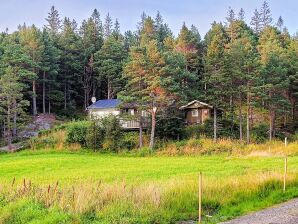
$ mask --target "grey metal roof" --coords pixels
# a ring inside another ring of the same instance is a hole
[[[104,100],[99,100],[94,103],[95,104],[90,105],[87,109],[101,109],[114,108],[118,107],[121,103],[122,102],[118,99],[108,99]]]

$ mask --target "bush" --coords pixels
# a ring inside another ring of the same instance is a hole
[[[193,124],[195,125],[190,125],[185,127],[183,136],[188,139],[191,138],[198,138],[202,135],[205,134],[205,129],[204,125],[200,124]]]
[[[254,142],[261,143],[265,142],[268,138],[268,132],[269,128],[268,125],[264,124],[259,124],[259,125],[252,128],[251,133],[251,140]]]
[[[181,138],[182,136],[183,138],[183,133],[184,125],[185,127],[184,121],[182,118],[175,116],[176,117],[162,118],[164,117],[160,118],[160,116],[157,120],[156,131],[156,136],[160,139],[169,139],[176,140]]]
[[[90,122],[84,121],[80,121],[82,122],[76,122],[68,124],[66,128],[67,132],[67,142],[70,143],[78,143],[82,145],[82,146],[86,146],[87,144],[86,138],[87,132],[88,127],[90,126]]]
[[[220,138],[238,138],[239,136],[239,127],[237,124],[230,120],[224,118],[218,117],[217,124],[217,136]],[[213,124],[214,126],[213,121],[212,119],[207,119],[209,120],[206,120],[203,126],[204,127],[203,130],[204,134],[208,137],[213,137],[213,129],[214,131]]]
[[[86,144],[88,148],[95,150],[101,149],[103,145],[104,137],[104,131],[102,127],[100,126],[99,122],[94,121],[88,126],[86,136]]]
[[[121,141],[121,145],[123,149],[131,150],[137,148],[138,146],[139,138],[139,134],[136,132],[127,132],[125,133],[124,133]]]
[[[104,134],[104,136],[103,149],[108,150],[115,151],[119,151],[121,148],[121,141],[123,134],[123,130],[120,124],[120,123],[119,119],[115,116],[114,115],[110,115],[110,116],[105,117],[100,120],[100,123],[102,127]]]

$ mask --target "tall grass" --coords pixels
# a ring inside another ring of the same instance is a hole
[[[48,185],[36,185],[29,180],[12,180],[12,184],[0,185],[0,223],[13,223],[13,211],[10,212],[4,209],[13,205],[17,207],[21,202],[34,203],[37,217],[39,213],[39,210],[46,209],[50,211],[57,209],[64,214],[69,214],[72,221],[76,218],[78,223],[83,223],[85,218],[102,223],[172,223],[179,220],[195,220],[197,216],[198,193],[198,184],[196,179],[175,179],[164,182],[150,182],[138,184],[129,183],[125,179],[112,183],[105,183],[101,181],[90,183],[83,183],[70,186],[60,187],[58,182]],[[244,213],[250,211],[259,209],[294,196],[298,196],[297,186],[298,180],[296,175],[292,174],[288,174],[288,188],[285,194],[282,193],[282,177],[281,173],[273,172],[264,172],[256,174],[248,174],[241,176],[233,176],[225,178],[219,178],[204,176],[203,181],[203,214],[205,222],[218,222]]]
[[[275,156],[298,155],[298,143],[297,141],[289,143],[286,148],[283,141],[274,141],[268,142],[261,144],[244,144],[243,142],[230,139],[219,139],[215,144],[212,139],[207,138],[203,138],[199,139],[192,138],[192,139],[176,142],[170,143],[163,147],[158,150],[157,154],[162,155],[168,155],[172,156],[181,155],[211,155],[222,154],[238,156]]]

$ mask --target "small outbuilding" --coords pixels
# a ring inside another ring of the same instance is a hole
[[[185,113],[185,119],[187,124],[203,124],[207,119],[211,118],[213,111],[213,106],[203,102],[196,100],[189,102],[188,104],[180,107],[179,109],[184,111]]]

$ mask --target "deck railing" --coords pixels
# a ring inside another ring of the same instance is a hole
[[[121,126],[126,129],[138,129],[140,126],[140,122],[136,120],[125,120],[121,119],[120,122]],[[143,121],[143,126],[144,128],[148,127],[148,121]]]

